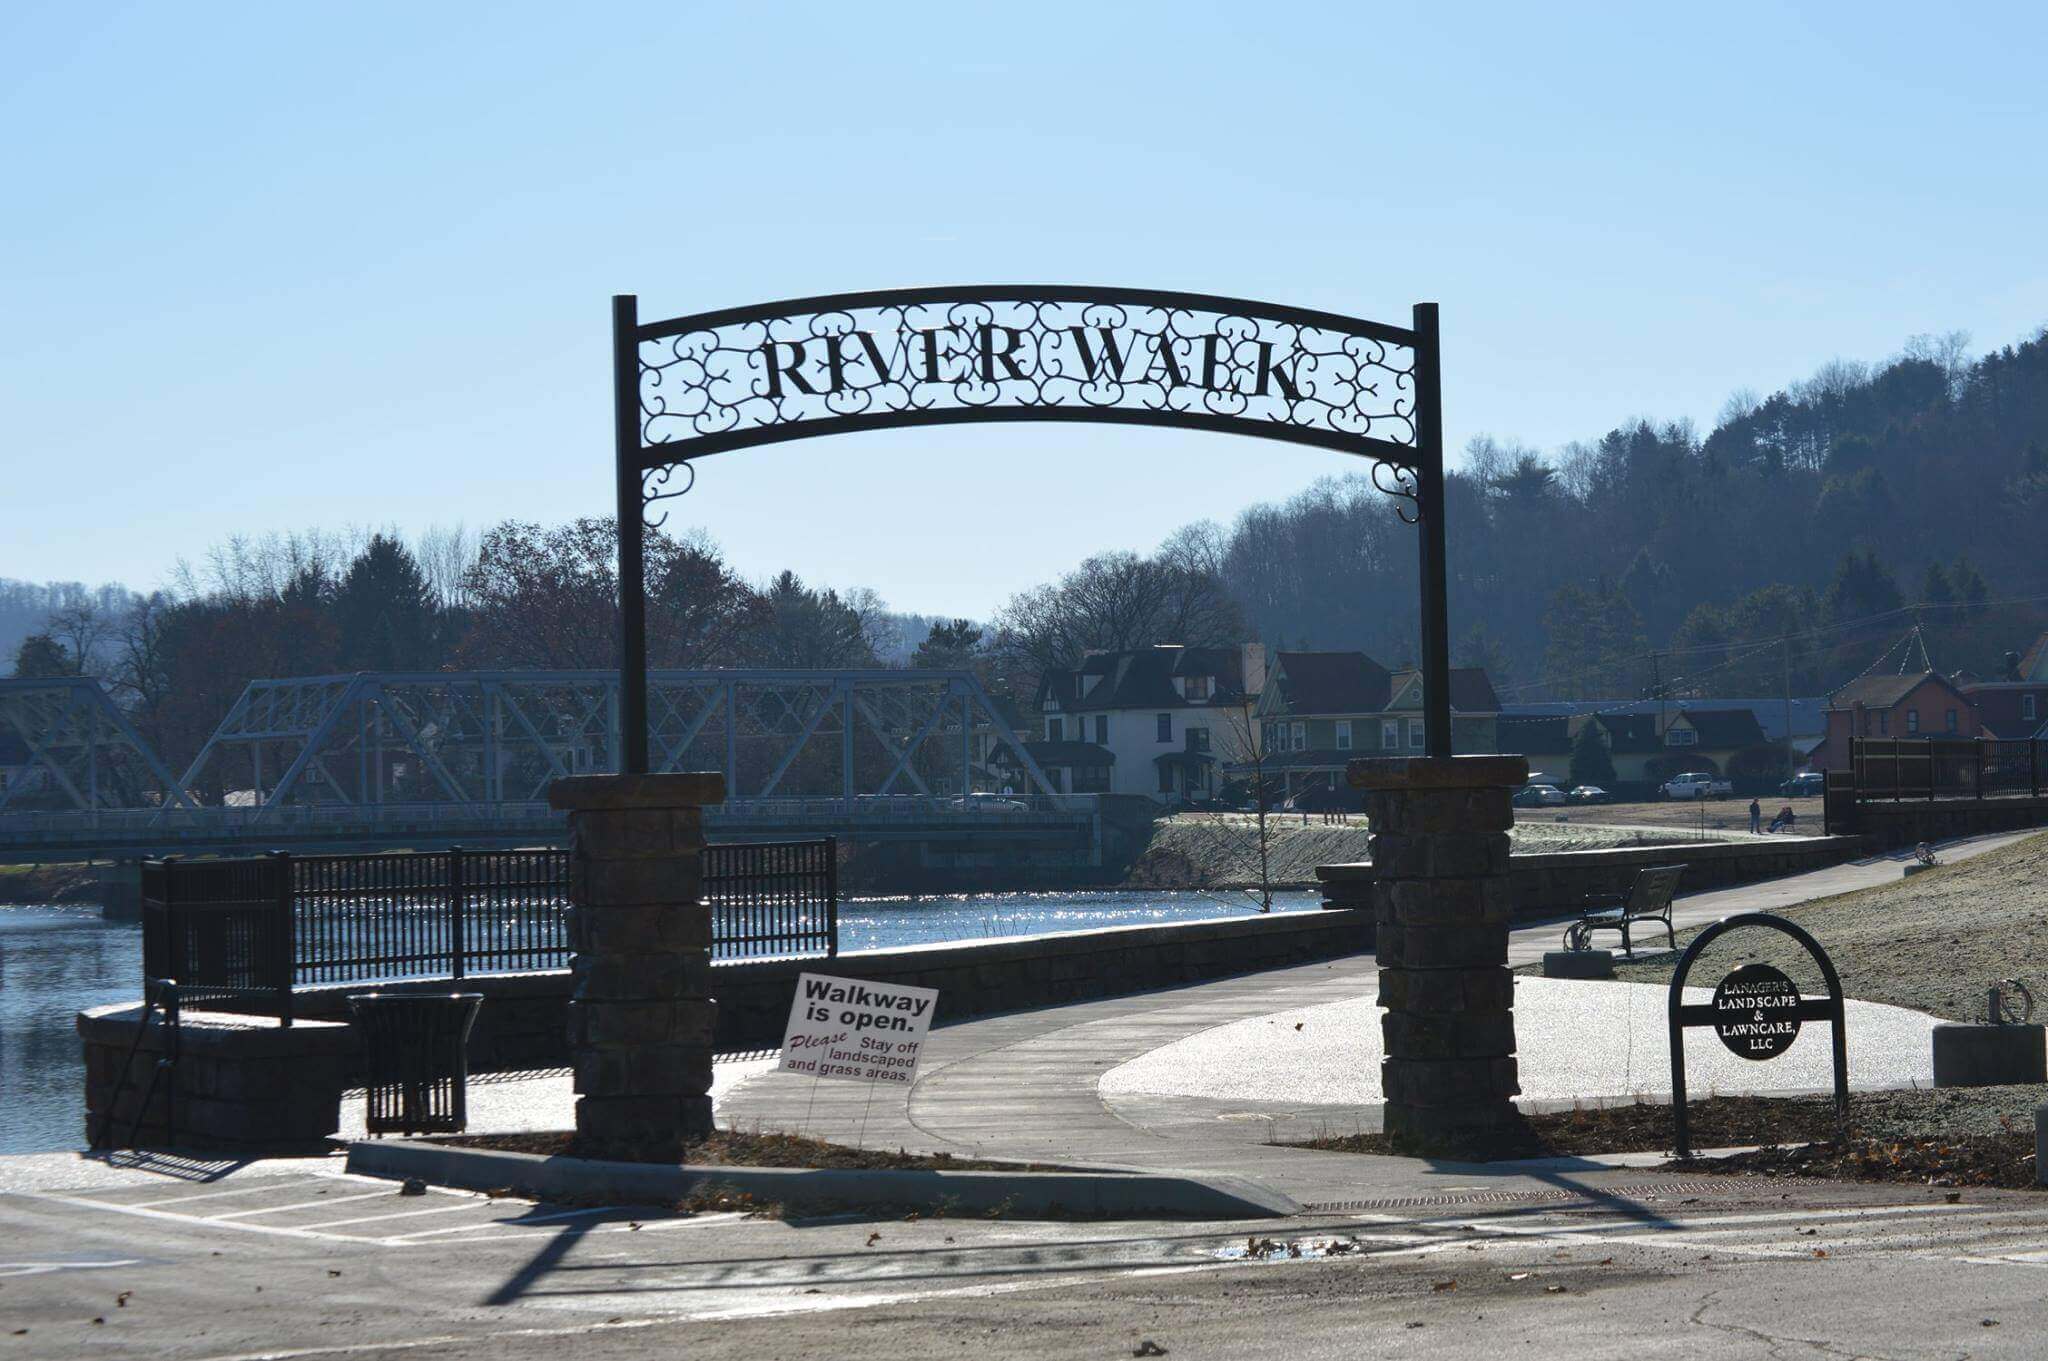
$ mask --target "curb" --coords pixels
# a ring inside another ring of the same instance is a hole
[[[393,1178],[417,1177],[433,1184],[480,1191],[509,1188],[545,1199],[569,1196],[617,1198],[621,1203],[672,1203],[713,1187],[751,1196],[764,1204],[827,1202],[846,1207],[944,1207],[966,1213],[1067,1214],[1120,1218],[1248,1219],[1290,1217],[1304,1212],[1294,1200],[1243,1178],[1116,1172],[1105,1173],[761,1168],[649,1164],[554,1157],[401,1139],[351,1142],[346,1165],[350,1173]]]

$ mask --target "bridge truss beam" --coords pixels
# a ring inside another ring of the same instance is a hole
[[[389,802],[517,803],[540,800],[555,777],[619,769],[619,679],[610,671],[481,671],[454,673],[379,673],[252,681],[184,775],[183,786],[265,809],[304,804],[374,805]],[[649,677],[649,746],[654,770],[722,770],[730,803],[784,796],[962,795],[998,787],[990,759],[1002,749],[1036,794],[1056,793],[972,672],[928,670],[748,670],[653,671]]]
[[[0,737],[13,737],[26,759],[0,768],[0,811],[56,808],[71,812],[195,805],[97,681],[89,678],[0,679]]]

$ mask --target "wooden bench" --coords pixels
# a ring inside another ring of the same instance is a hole
[[[1584,903],[1589,910],[1565,934],[1568,949],[1589,949],[1595,931],[1616,929],[1621,933],[1624,950],[1632,956],[1631,927],[1642,922],[1662,923],[1670,946],[1675,949],[1675,935],[1671,918],[1672,902],[1677,884],[1684,870],[1683,865],[1648,867],[1640,870],[1627,893],[1597,893],[1588,895]]]

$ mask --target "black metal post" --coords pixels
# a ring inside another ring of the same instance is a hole
[[[839,937],[839,894],[837,860],[837,837],[826,837],[824,844],[826,883],[828,938],[827,949],[828,957],[837,957]]]
[[[276,894],[277,928],[273,933],[273,948],[277,957],[273,960],[272,968],[277,990],[277,1006],[282,1028],[293,1024],[293,989],[296,967],[294,870],[291,853],[279,851],[273,854],[277,875]]]
[[[618,560],[620,627],[620,769],[623,774],[643,774],[648,772],[647,703],[642,477],[640,462],[638,327],[636,295],[615,295],[612,301]]]
[[[1676,985],[1668,989],[1667,1006],[1671,1071],[1675,1153],[1678,1158],[1690,1158],[1684,1043],[1684,1030],[1679,1014],[1682,1003],[1682,989]]]
[[[465,938],[463,872],[463,852],[459,846],[450,847],[447,885],[450,911],[451,977],[456,981],[465,977]]]
[[[1444,469],[1437,304],[1417,303],[1413,310],[1417,477],[1420,553],[1420,634],[1426,756],[1452,756]]]

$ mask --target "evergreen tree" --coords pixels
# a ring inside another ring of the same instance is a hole
[[[1597,725],[1589,721],[1583,725],[1572,743],[1569,768],[1570,778],[1574,785],[1593,785],[1605,788],[1616,784],[1617,777],[1608,746],[1601,736]]]
[[[74,659],[63,645],[48,633],[33,633],[24,638],[17,651],[14,666],[14,677],[22,679],[40,679],[75,676],[78,672]]]
[[[1848,553],[1838,565],[1826,599],[1828,617],[1837,622],[1864,618],[1897,610],[1902,605],[1902,596],[1894,576],[1877,558],[1874,549]]]
[[[983,630],[965,618],[933,623],[925,639],[916,648],[910,663],[913,668],[952,670],[969,669],[982,657]]]
[[[1966,556],[1958,556],[1950,572],[1956,597],[1971,606],[1981,606],[1989,600],[1989,587],[1983,576]]]
[[[1939,561],[1929,563],[1924,574],[1920,597],[1923,604],[1946,605],[1955,601],[1955,594],[1948,572]]]
[[[380,533],[373,536],[332,591],[342,664],[346,670],[377,671],[408,671],[428,669],[437,663],[435,598],[426,578],[410,551],[400,541]]]

